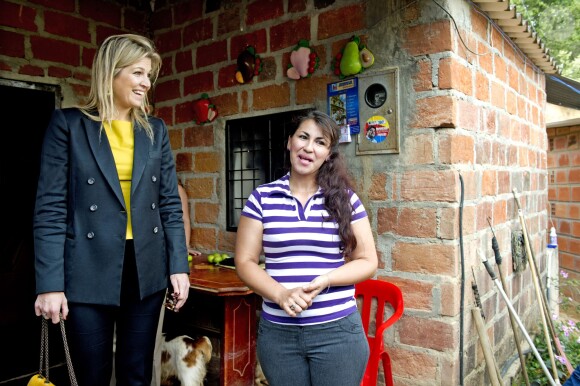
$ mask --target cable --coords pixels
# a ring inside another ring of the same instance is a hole
[[[459,235],[460,245],[461,267],[461,283],[460,306],[460,337],[459,360],[460,374],[459,381],[461,386],[463,385],[464,373],[464,366],[463,362],[464,352],[464,338],[463,334],[464,328],[464,309],[465,287],[465,266],[463,242],[463,213],[464,191],[464,182],[461,173],[459,173],[459,177],[461,190],[459,218]]]

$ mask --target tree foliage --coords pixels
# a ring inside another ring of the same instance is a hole
[[[580,1],[576,0],[511,0],[516,6],[516,10],[522,14],[524,19],[528,21],[549,50],[548,54],[556,60],[557,64],[562,66],[562,75],[580,82]]]

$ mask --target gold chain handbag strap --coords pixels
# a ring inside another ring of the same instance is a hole
[[[49,350],[48,327],[48,320],[42,317],[41,342],[40,365],[39,373],[45,377],[48,382],[49,380]],[[71,386],[78,386],[71,359],[65,330],[64,320],[61,313],[60,316],[60,327],[63,340],[65,354],[68,372]]]

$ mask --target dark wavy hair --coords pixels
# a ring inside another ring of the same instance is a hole
[[[343,252],[347,257],[356,247],[357,242],[351,227],[352,214],[353,208],[350,202],[348,191],[349,189],[354,191],[352,180],[347,168],[344,158],[340,152],[338,146],[341,133],[340,128],[332,118],[325,113],[315,110],[311,110],[306,113],[297,117],[294,121],[295,123],[290,132],[290,136],[293,136],[298,128],[304,121],[311,120],[321,129],[323,136],[329,140],[330,144],[330,154],[317,172],[317,183],[322,188],[325,201],[325,207],[329,214],[329,218],[325,221],[336,221],[338,224],[338,230]]]

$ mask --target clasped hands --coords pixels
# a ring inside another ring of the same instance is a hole
[[[285,292],[282,296],[279,305],[287,314],[294,317],[311,306],[314,298],[322,291],[330,287],[330,280],[329,275],[325,274],[315,278],[308,284],[304,286],[285,290]]]

